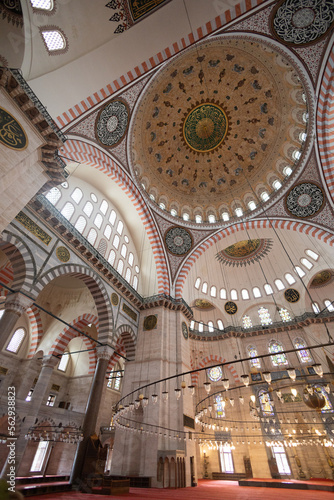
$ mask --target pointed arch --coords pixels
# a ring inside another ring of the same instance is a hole
[[[103,282],[93,270],[85,266],[77,264],[65,264],[53,268],[40,277],[40,278],[34,289],[37,295],[53,280],[59,277],[66,275],[76,278],[84,282],[92,295],[97,309],[99,330],[98,333],[98,342],[105,344],[111,343],[113,327],[113,314],[109,298]]]
[[[128,325],[122,325],[117,328],[115,334],[114,341],[117,345],[119,340],[121,339],[126,353],[126,357],[131,361],[135,359],[136,340],[137,341],[136,335],[132,328]],[[117,348],[114,349],[118,350]]]
[[[210,354],[212,355],[207,356],[200,361],[197,367],[198,368],[205,368],[206,366],[221,363],[226,363],[226,359],[223,358],[217,355]],[[238,374],[233,364],[227,364],[229,365],[225,365],[225,366],[231,374],[236,384],[239,384],[240,382]],[[195,372],[197,373],[192,373],[191,376],[192,385],[198,385],[198,382],[199,372]]]
[[[152,247],[153,255],[155,260],[158,286],[158,293],[170,294],[170,285],[168,269],[161,240],[153,219],[149,210],[144,201],[140,192],[126,173],[106,154],[95,146],[73,139],[68,139],[64,145],[65,153],[75,160],[95,168],[109,177],[117,184],[118,184],[127,195],[131,201],[143,223],[149,240]]]
[[[334,246],[334,233],[310,223],[301,222],[300,220],[296,221],[292,219],[287,220],[275,218],[275,220],[259,219],[248,221],[244,223],[237,223],[225,228],[210,236],[204,241],[189,255],[178,272],[175,282],[175,288],[176,298],[182,298],[183,288],[184,284],[189,273],[194,264],[206,250],[232,234],[253,229],[269,229],[273,227],[276,229],[292,231],[300,233],[304,233],[326,243],[331,246]]]
[[[12,265],[10,261],[8,261],[0,270],[0,283],[4,284],[9,286],[12,282],[13,281],[14,273]],[[2,285],[0,284],[0,293],[2,297],[6,297],[8,294],[8,290],[4,288],[5,289],[2,289]]]
[[[15,291],[30,292],[33,284],[36,273],[36,265],[32,253],[24,241],[17,236],[5,230],[2,232],[0,244],[0,249],[10,261],[13,271],[13,278],[11,286]]]

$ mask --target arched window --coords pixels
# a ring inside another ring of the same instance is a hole
[[[265,291],[267,295],[273,294],[273,292],[272,288],[270,284],[266,283],[264,286]]]
[[[321,413],[332,413],[333,411],[333,406],[324,387],[320,385],[317,384],[313,386],[315,391],[322,395],[326,402],[324,406],[321,410]]]
[[[24,328],[20,328],[16,329],[9,342],[6,348],[6,350],[15,354],[18,353],[19,350],[22,344],[26,334],[26,332]]]
[[[131,267],[133,266],[134,258],[134,256],[132,252],[130,252],[128,258],[128,262]]]
[[[61,211],[61,214],[68,220],[70,220],[75,210],[75,209],[72,203],[68,202],[67,202]]]
[[[138,277],[136,276],[134,276],[133,281],[133,287],[136,291],[138,287]]]
[[[87,222],[84,216],[80,215],[77,220],[74,227],[82,234],[86,226]]]
[[[221,319],[218,319],[217,321],[218,329],[222,331],[223,329],[224,331],[224,328],[223,323]]]
[[[247,289],[242,289],[241,291],[241,295],[243,300],[247,300],[251,297],[249,297],[249,293]]]
[[[107,201],[105,200],[103,200],[100,206],[100,210],[103,215],[106,215],[107,211],[109,206]]]
[[[124,266],[124,262],[120,259],[117,266],[117,272],[121,275],[122,275]]]
[[[274,416],[274,411],[273,406],[271,402],[269,394],[266,390],[262,389],[263,390],[260,390],[258,394],[260,405],[263,415],[264,416],[268,417],[270,416]]]
[[[276,340],[272,340],[269,344],[269,353],[273,354],[272,355],[271,358],[274,366],[278,366],[287,365],[288,363],[286,355],[282,351],[284,350],[282,344]]]
[[[233,300],[238,300],[238,295],[237,290],[233,289],[232,289],[230,293],[232,301]]]
[[[275,190],[277,190],[281,188],[282,186],[282,184],[279,180],[275,180],[272,185]]]
[[[66,48],[66,40],[64,34],[59,30],[42,30],[41,32],[45,45],[47,49],[50,53],[64,53],[64,52]]]
[[[258,298],[262,296],[260,289],[257,287],[253,287],[253,292],[254,298]]]
[[[267,308],[263,307],[260,307],[258,311],[258,312],[260,319],[262,325],[267,325],[272,324],[272,320],[269,312]]]
[[[90,217],[93,211],[93,204],[89,201],[87,201],[83,209],[83,212],[88,216],[86,217]]]
[[[197,277],[195,283],[195,285],[194,285],[196,289],[199,289],[201,282],[201,278]]]
[[[32,7],[36,9],[42,10],[46,10],[51,11],[53,8],[53,0],[30,0]]]
[[[176,215],[177,217],[177,210],[173,208],[170,210],[171,215],[175,217]]]
[[[108,261],[111,266],[113,266],[115,261],[116,255],[115,251],[114,250],[110,250],[108,258]]]
[[[182,216],[183,220],[188,221],[190,216],[189,217],[189,213],[187,212],[183,212]]]
[[[95,226],[99,229],[100,229],[102,225],[103,219],[102,215],[98,213],[95,218],[94,221]]]
[[[285,279],[286,279],[289,285],[291,285],[295,283],[296,281],[293,276],[289,273],[286,273],[285,275]]]
[[[254,200],[251,200],[248,204],[249,209],[253,211],[254,210],[256,209],[256,204]]]
[[[198,331],[202,333],[204,329],[204,326],[202,321],[201,320],[198,324]]]
[[[295,265],[294,270],[298,276],[302,278],[303,277],[304,277],[306,273],[298,266],[296,266]]]
[[[71,198],[77,203],[75,204],[79,204],[83,196],[83,193],[81,189],[77,187],[77,188],[73,189],[75,190],[71,193]]]
[[[306,342],[301,338],[295,338],[293,344],[294,342],[294,347],[297,349],[303,349],[298,351],[297,352],[297,353],[301,363],[308,363],[313,362],[313,360],[310,354],[310,352],[306,347]]]
[[[129,284],[131,280],[131,269],[129,268],[126,269],[125,279]]]
[[[166,209],[166,205],[162,202],[161,203],[160,201],[159,206],[162,210],[165,210]]]
[[[279,311],[280,316],[283,322],[287,322],[291,321],[291,316],[288,310],[284,308],[280,308]]]
[[[206,294],[208,289],[208,285],[207,282],[203,282],[202,288],[202,292]]]
[[[251,328],[252,326],[252,321],[250,317],[251,316],[245,315],[244,315],[242,319],[243,327],[244,328]]]
[[[101,239],[98,246],[97,250],[104,258],[107,248],[107,241],[105,239]]]
[[[190,330],[194,330],[195,324],[194,320],[191,320],[190,325]]]
[[[220,291],[220,299],[226,300],[227,296],[226,290],[225,288],[221,288]]]
[[[195,218],[195,222],[197,223],[201,223],[202,221],[202,216],[200,215],[196,215]]]
[[[320,313],[320,308],[318,303],[317,302],[313,302],[312,304],[312,308],[315,314],[316,312],[316,314]]]
[[[70,359],[70,354],[68,353],[64,353],[62,356],[58,365],[58,370],[61,371],[66,372],[67,367]]]
[[[285,168],[284,166],[283,173],[286,176],[290,176],[292,172],[292,168],[290,166],[286,166]]]
[[[98,199],[96,195],[93,193],[90,194],[91,200],[95,203],[97,203]]]
[[[139,273],[140,269],[139,269],[138,265],[135,265],[135,269],[136,273]]]
[[[235,209],[235,213],[237,217],[239,217],[243,216],[243,211],[241,207],[238,207]]]
[[[113,246],[117,249],[118,249],[120,241],[120,239],[118,235],[116,234],[114,237],[113,242]]]
[[[119,234],[122,235],[124,225],[122,221],[120,219],[117,225],[117,229],[116,229]]]
[[[317,261],[319,257],[319,255],[313,251],[309,249],[308,248],[305,252],[307,255],[315,261]]]
[[[269,194],[265,191],[264,190],[261,194],[261,197],[262,201],[266,202],[269,198]]]
[[[115,224],[116,217],[116,213],[115,210],[111,210],[111,212],[109,216],[109,221],[112,226]]]
[[[301,152],[298,150],[294,150],[292,154],[292,158],[297,161],[298,160],[299,160],[301,156]]]
[[[214,328],[213,323],[214,322],[210,321],[208,323],[208,330],[211,334],[212,333],[214,332]]]
[[[97,233],[95,229],[93,228],[91,228],[89,232],[87,238],[87,240],[93,247],[95,243],[97,238]]]
[[[109,388],[111,388],[115,390],[120,391],[121,385],[122,372],[119,363],[117,363],[111,372],[108,379],[107,386]]]
[[[109,241],[111,236],[112,230],[111,225],[107,224],[104,231],[104,235]]]
[[[217,295],[217,291],[216,286],[211,286],[210,293],[211,297],[216,297]]]
[[[124,258],[126,258],[127,250],[127,248],[125,244],[123,242],[121,249],[121,256]]]
[[[331,301],[327,299],[325,301],[324,299],[324,304],[327,309],[329,312],[333,312],[334,310],[334,306],[332,302],[333,301]]]
[[[216,397],[215,395],[215,404],[216,418],[221,418],[225,417],[225,412],[224,408],[225,406],[225,402],[222,397],[221,395],[217,395]]]
[[[301,261],[301,262],[309,271],[313,266],[313,265],[308,259],[304,258],[302,258]]]
[[[276,279],[274,282],[276,287],[279,291],[283,290],[285,287],[283,283],[280,279]]]
[[[208,217],[208,222],[211,223],[215,223],[216,219],[214,214],[210,214]]]
[[[224,212],[223,211],[222,216],[223,221],[227,221],[229,220],[229,216],[228,212]]]
[[[59,200],[61,197],[61,192],[57,187],[53,187],[45,196],[53,205],[56,205]]]
[[[222,372],[222,368],[219,366],[215,366],[217,367],[210,368],[207,370],[208,378],[213,382],[217,382],[221,380],[222,378],[223,373]]]
[[[259,359],[258,356],[257,358],[258,354],[256,347],[252,345],[251,345],[247,347],[248,355],[248,356],[252,358],[250,361],[250,363],[251,367],[256,368],[261,368],[261,364]]]

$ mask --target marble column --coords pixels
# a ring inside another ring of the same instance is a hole
[[[19,438],[15,442],[15,461],[16,475],[18,475],[20,464],[26,448],[27,442],[25,437],[30,427],[34,425],[44,398],[46,393],[49,388],[49,384],[54,368],[59,360],[53,356],[44,356],[42,367],[30,402],[26,403],[27,407],[27,411],[25,419],[21,426]],[[1,473],[1,478],[7,479],[7,474],[9,470],[8,457]]]
[[[33,300],[19,293],[8,295],[5,304],[5,310],[0,320],[0,351],[5,347],[14,328],[17,321],[22,314],[30,307],[33,302]]]
[[[85,416],[82,428],[84,439],[78,444],[71,474],[71,483],[81,485],[81,476],[84,464],[87,445],[90,436],[96,432],[96,424],[99,411],[102,393],[105,382],[105,378],[109,360],[114,351],[108,346],[105,346],[97,348],[97,357],[98,359],[89,395],[85,412]]]

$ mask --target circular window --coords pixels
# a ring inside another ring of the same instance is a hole
[[[90,193],[92,194],[90,195],[93,202],[96,203],[98,201],[97,197],[94,193]]]
[[[222,370],[220,366],[217,366],[210,369],[208,369],[208,375],[209,379],[213,382],[217,382],[222,379]]]

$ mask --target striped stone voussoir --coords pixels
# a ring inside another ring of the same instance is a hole
[[[32,305],[26,312],[29,318],[31,331],[31,342],[27,358],[31,359],[37,351],[39,345],[42,339],[43,333],[43,327],[42,322],[38,308],[36,306]]]
[[[203,368],[220,363],[226,363],[225,359],[217,355],[213,355],[211,354],[200,361],[197,368]],[[236,384],[240,384],[240,380],[237,372],[232,363],[227,365],[225,365],[225,366],[232,376]],[[191,379],[192,385],[198,386],[198,380],[200,373],[201,372],[198,372],[191,374]]]
[[[13,271],[13,277],[11,287],[16,291],[21,291],[30,294],[33,282],[36,272],[36,267],[31,253],[26,245],[17,237],[7,231],[3,231],[0,243],[0,249],[10,261]]]

